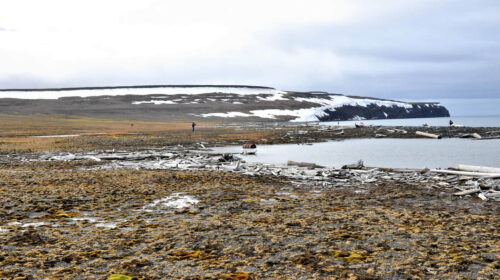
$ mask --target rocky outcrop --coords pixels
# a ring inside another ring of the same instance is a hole
[[[363,106],[357,106],[347,105],[333,109],[327,109],[324,111],[326,115],[319,117],[319,121],[341,121],[345,120],[370,119],[390,119],[413,118],[450,117],[450,115],[447,109],[443,106],[437,103],[413,103],[410,108],[394,106],[380,106],[376,104],[370,104],[365,107]]]

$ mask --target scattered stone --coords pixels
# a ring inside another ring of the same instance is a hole
[[[165,147],[130,151],[111,151],[73,152],[73,160],[48,160],[53,156],[66,155],[47,153],[41,162],[38,154],[11,156],[0,169],[0,247],[0,278],[11,279],[22,276],[46,279],[110,279],[109,273],[119,273],[116,279],[132,280],[136,274],[146,279],[327,279],[332,277],[369,279],[369,275],[382,279],[409,278],[495,278],[499,271],[492,262],[497,244],[492,235],[500,221],[498,217],[499,179],[470,177],[464,179],[463,175],[434,173],[413,169],[365,168],[362,163],[346,169],[317,166],[288,166],[237,161],[219,162],[220,155],[212,155],[204,151],[193,151],[191,147]],[[487,201],[470,195],[453,196],[454,193],[473,189]],[[107,155],[113,157],[100,161],[79,159],[90,155],[100,159]],[[26,161],[16,160],[23,157],[30,159]]]

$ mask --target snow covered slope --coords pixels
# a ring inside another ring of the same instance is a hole
[[[273,88],[250,86],[217,86],[205,85],[195,86],[181,85],[179,86],[143,86],[121,87],[106,87],[84,88],[70,88],[48,89],[20,89],[0,90],[0,98],[36,99],[56,99],[64,97],[82,97],[105,96],[140,95],[172,95],[181,94],[196,95],[215,92],[220,93],[232,93],[244,95],[270,94],[274,96],[282,92]]]
[[[359,107],[366,108],[370,107],[387,108],[388,111],[395,107],[404,108],[405,112],[413,109],[413,105],[405,102],[350,97],[342,95],[333,95],[321,93],[317,96],[311,92],[309,97],[297,97],[289,96],[287,99],[282,96],[282,100],[292,100],[297,102],[301,102],[313,104],[311,108],[302,108],[293,110],[287,109],[276,109],[254,110],[247,114],[241,112],[213,113],[202,114],[203,117],[221,117],[228,118],[236,116],[247,117],[257,117],[270,119],[274,119],[278,116],[291,116],[296,117],[291,121],[299,122],[329,120],[342,120],[344,119],[330,118],[333,112],[342,111],[342,107]],[[349,119],[367,119],[364,117],[357,115],[349,117]],[[384,112],[384,118],[388,118],[389,114]],[[431,106],[429,103],[424,106]]]
[[[303,92],[283,91],[268,87],[246,86],[219,86],[201,85],[199,86],[151,86],[51,89],[27,90],[0,90],[0,111],[6,113],[12,112],[31,113],[49,113],[136,118],[188,120],[194,119],[205,120],[261,121],[284,120],[300,122],[311,121],[329,121],[398,118],[433,117],[449,116],[447,109],[437,103],[414,103],[365,97],[348,96],[323,92]]]

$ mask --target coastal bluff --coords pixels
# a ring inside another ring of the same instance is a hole
[[[305,92],[280,90],[269,87],[237,85],[151,85],[145,86],[94,87],[34,89],[0,89],[0,112],[8,114],[59,114],[81,116],[144,120],[161,120],[234,121],[238,122],[255,121],[286,121],[301,122],[415,118],[446,117],[450,115],[447,109],[437,102],[417,103],[368,97],[354,96],[318,91]]]

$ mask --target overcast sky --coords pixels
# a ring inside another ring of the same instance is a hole
[[[0,88],[18,88],[166,84],[244,84],[269,86],[284,90],[318,90],[356,95],[408,100],[436,100],[452,107],[452,114],[498,114],[500,103],[500,1],[428,0],[405,0],[355,1],[314,0],[298,1],[289,0],[245,1],[225,0],[141,1],[43,0],[0,0]],[[470,113],[466,107],[469,104],[475,104]]]

